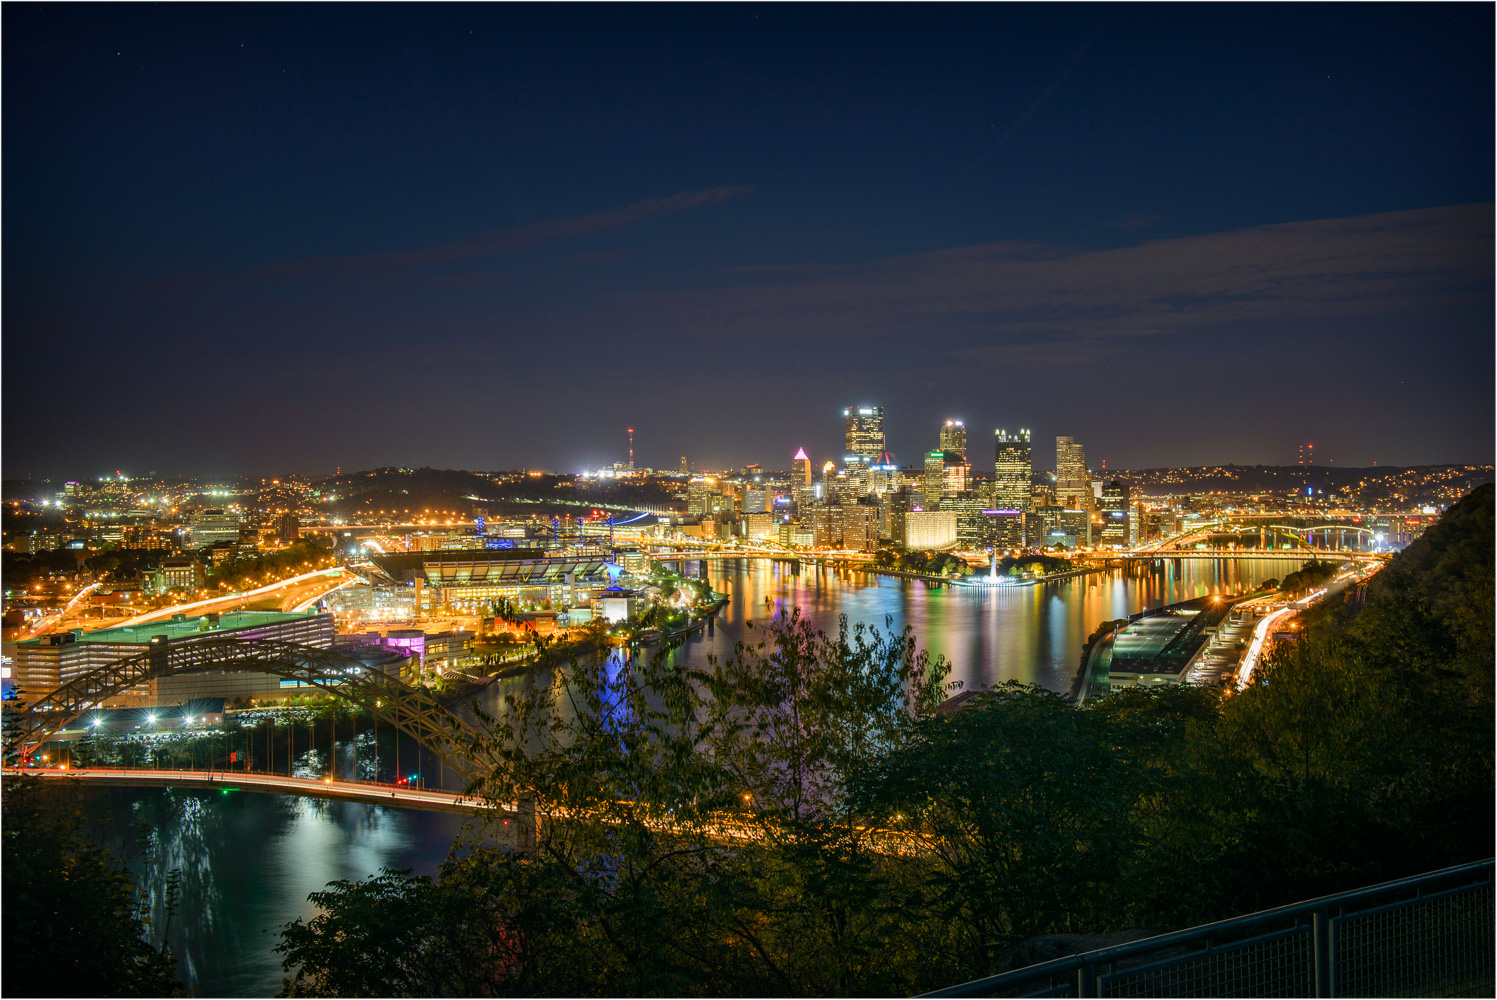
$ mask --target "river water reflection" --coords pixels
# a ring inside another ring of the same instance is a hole
[[[166,869],[181,868],[183,896],[169,934],[183,980],[199,996],[271,996],[280,990],[282,971],[274,949],[281,924],[315,913],[306,896],[336,879],[362,880],[389,866],[431,875],[444,858],[464,821],[455,815],[241,792],[226,794],[162,789],[108,789],[92,792],[106,841],[128,850],[141,823],[155,831],[160,860],[148,868],[159,928]],[[731,653],[736,640],[757,641],[760,634],[747,625],[796,608],[818,628],[835,632],[839,616],[882,628],[887,617],[896,631],[909,624],[921,646],[952,661],[951,678],[969,689],[1009,680],[1037,683],[1054,690],[1068,690],[1086,638],[1099,622],[1193,597],[1237,592],[1298,568],[1297,562],[1262,560],[1182,560],[1079,577],[1037,586],[972,589],[805,566],[796,575],[787,564],[756,560],[708,562],[706,572],[716,589],[731,596],[712,635],[692,637],[678,654],[695,663]],[[502,681],[485,690],[490,706],[519,681]],[[428,762],[422,777],[437,777]]]
[[[1190,598],[1240,592],[1299,568],[1299,562],[1255,559],[1229,560],[1180,559],[1105,571],[1032,586],[961,587],[804,565],[796,575],[788,564],[759,560],[734,560],[706,563],[706,572],[714,587],[732,598],[720,617],[714,635],[691,638],[682,653],[692,662],[730,653],[736,640],[757,641],[759,634],[746,625],[797,609],[817,627],[834,634],[841,614],[853,625],[859,622],[882,629],[887,618],[895,631],[910,625],[920,646],[952,663],[951,679],[971,690],[1013,679],[1065,692],[1073,679],[1085,641],[1099,623]],[[687,563],[687,573],[699,573],[700,563]]]
[[[269,794],[153,788],[90,788],[85,791],[84,812],[96,823],[100,842],[128,857],[151,894],[151,927],[165,928],[181,980],[196,996],[250,997],[275,996],[281,989],[280,956],[274,952],[280,925],[318,912],[306,898],[332,880],[363,880],[383,868],[411,868],[417,874],[432,875],[447,855],[465,820],[459,815]],[[166,873],[174,868],[181,870],[181,899],[168,925],[165,905]],[[147,830],[154,835],[154,844],[142,839]]]

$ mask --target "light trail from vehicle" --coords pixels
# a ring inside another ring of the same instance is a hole
[[[251,590],[182,604],[156,610],[119,623],[117,627],[124,627],[151,621],[162,617],[224,603],[240,603],[245,600],[268,595],[292,585],[319,577],[344,573],[342,566],[325,569],[312,571]]]
[[[1236,685],[1238,690],[1244,690],[1250,682],[1270,628],[1275,621],[1292,610],[1286,607],[1273,612],[1264,618],[1255,629],[1253,639],[1243,658],[1242,666],[1238,674]]]

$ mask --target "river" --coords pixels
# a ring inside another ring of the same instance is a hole
[[[282,971],[274,949],[281,924],[316,913],[306,896],[335,879],[364,879],[385,867],[433,874],[463,823],[461,816],[243,792],[225,794],[167,789],[110,789],[91,792],[104,841],[130,852],[141,827],[155,830],[155,860],[147,868],[159,928],[166,870],[182,870],[182,899],[168,933],[184,983],[199,996],[272,996],[280,990]],[[1102,572],[1041,585],[978,589],[804,566],[797,575],[788,564],[746,559],[706,564],[714,588],[731,596],[711,635],[695,636],[677,653],[696,663],[730,654],[736,641],[758,639],[749,623],[797,609],[817,627],[833,632],[844,613],[851,623],[912,628],[920,645],[951,661],[950,679],[969,689],[1015,679],[1062,691],[1069,689],[1085,640],[1099,622],[1193,597],[1233,593],[1299,568],[1293,561],[1245,560],[1183,560]],[[490,686],[491,703],[515,680]]]

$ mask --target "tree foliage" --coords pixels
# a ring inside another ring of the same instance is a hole
[[[144,903],[124,862],[93,844],[84,834],[82,812],[65,800],[68,789],[43,788],[41,778],[6,777],[3,800],[3,905],[10,948],[3,969],[3,992],[9,996],[171,996],[180,992],[171,955],[150,944]]]

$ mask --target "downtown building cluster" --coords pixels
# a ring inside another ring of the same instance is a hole
[[[1057,438],[1055,476],[1035,476],[1031,430],[994,432],[994,472],[991,477],[974,473],[968,450],[968,433],[963,421],[952,419],[937,428],[936,447],[922,455],[919,465],[898,466],[887,451],[883,406],[858,405],[844,408],[844,449],[840,460],[816,465],[802,448],[793,456],[788,482],[746,469],[739,476],[698,476],[689,481],[687,519],[700,519],[682,531],[722,540],[737,535],[789,547],[826,548],[869,552],[885,543],[909,550],[952,549],[1014,551],[1045,546],[1131,545],[1139,539],[1144,517],[1128,483],[1094,480],[1082,447],[1070,437]]]

